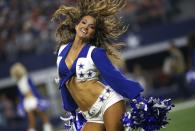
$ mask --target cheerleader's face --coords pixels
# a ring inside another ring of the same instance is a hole
[[[90,16],[84,16],[81,20],[77,26],[76,24],[76,36],[82,39],[84,39],[88,40],[92,38],[93,38],[95,32],[96,26],[96,21],[94,17]]]

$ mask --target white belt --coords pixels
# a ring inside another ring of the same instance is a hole
[[[104,103],[110,96],[111,92],[113,92],[113,91],[110,87],[106,86],[104,90],[100,95],[96,101],[89,110],[90,111],[86,111],[82,112],[83,114],[86,118],[90,118],[94,116],[99,113],[100,110]]]

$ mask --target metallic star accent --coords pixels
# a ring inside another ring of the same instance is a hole
[[[102,103],[105,99],[102,97],[100,97],[100,100]]]
[[[112,91],[110,89],[106,89],[106,92],[109,93]]]
[[[84,65],[81,63],[77,66],[79,66],[79,69],[83,69]]]
[[[87,73],[88,77],[91,77],[92,76],[92,72],[90,71]]]
[[[81,71],[79,74],[79,75],[81,78],[85,76],[84,75]]]

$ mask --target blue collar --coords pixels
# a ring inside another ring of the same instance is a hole
[[[71,71],[75,71],[76,67],[76,63],[78,59],[78,58],[82,57],[86,57],[88,52],[88,50],[90,46],[89,44],[85,44],[84,46],[79,53],[77,57],[73,63],[72,68],[71,66],[70,70],[65,62],[65,60],[72,46],[72,43],[68,43],[68,44],[65,48],[59,55],[60,56],[62,56],[62,60],[60,61],[64,62],[66,70]]]
[[[66,63],[65,64],[65,60],[71,47],[72,47],[72,43],[68,43],[68,44],[59,55],[59,56],[63,57],[62,58],[59,64],[59,74],[61,79],[61,83],[63,85],[60,86],[63,86],[64,83],[72,76],[76,73],[76,65],[78,58],[82,57],[86,57],[90,46],[90,44],[85,44],[84,46],[79,53],[73,64],[71,68],[69,69]]]

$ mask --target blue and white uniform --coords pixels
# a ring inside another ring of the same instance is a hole
[[[69,44],[63,45],[61,46],[58,53],[57,64],[60,81],[60,85],[59,88],[61,92],[63,102],[63,106],[66,111],[74,112],[78,107],[67,89],[66,84],[66,83],[72,76],[76,75],[78,81],[86,81],[94,79],[96,79],[100,81],[103,79],[109,86],[109,87],[120,95],[127,98],[132,99],[138,97],[143,90],[139,83],[126,79],[113,65],[110,61],[104,49],[92,46],[89,44],[85,44],[72,66],[70,70],[65,63],[66,62],[64,62],[71,47],[72,43],[67,43]]]
[[[24,76],[18,81],[17,86],[18,86],[20,102],[18,106],[19,112],[22,115],[24,115],[24,111],[28,112],[36,109],[43,110],[44,110],[49,106],[49,102],[48,101],[43,99],[39,93],[36,86],[35,86],[30,77],[29,77],[25,75],[26,76]],[[27,95],[30,91],[32,94],[33,95],[27,96]]]
[[[151,129],[159,129],[162,127],[164,127],[167,122],[167,114],[173,106],[171,99],[167,100],[162,100],[151,97],[149,99],[145,99],[139,94],[144,90],[139,83],[131,80],[126,79],[112,64],[108,58],[105,50],[101,48],[94,47],[89,44],[85,44],[75,61],[70,69],[66,66],[65,60],[70,49],[72,44],[71,43],[61,46],[58,55],[57,63],[60,80],[60,89],[62,97],[64,109],[67,111],[72,112],[73,115],[77,114],[76,117],[76,121],[74,121],[74,118],[71,114],[67,119],[63,119],[65,122],[65,127],[68,127],[78,131],[81,129],[85,122],[82,117],[79,119],[79,113],[75,112],[78,107],[69,92],[66,86],[72,79],[72,78],[77,81],[88,81],[94,79],[96,79],[101,82],[103,80],[106,84],[104,91],[100,94],[98,98],[90,108],[88,111],[80,111],[88,122],[104,123],[103,118],[104,113],[108,107],[112,106],[116,102],[121,100],[123,97],[127,98],[131,100],[136,99],[135,101],[131,101],[129,105],[133,108],[130,112],[126,112],[122,119],[123,126],[128,129],[130,128],[134,129],[138,129],[138,128],[146,130]],[[155,118],[159,115],[160,117]],[[135,112],[132,114],[130,113]]]

